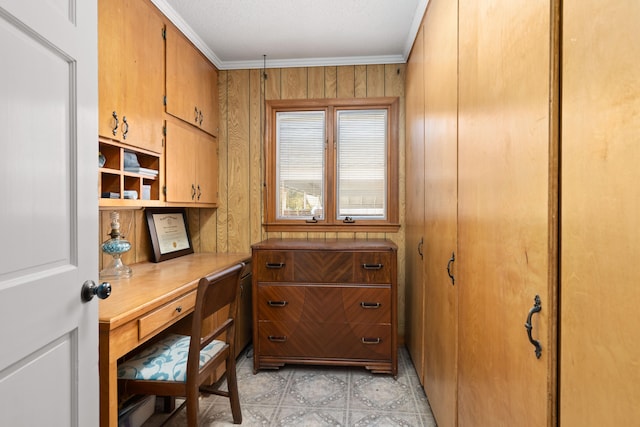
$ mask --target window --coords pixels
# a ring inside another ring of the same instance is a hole
[[[302,230],[334,230],[395,231],[398,227],[398,98],[365,98],[361,99],[295,100],[267,101],[267,128],[265,145],[267,154],[265,199],[266,203],[266,226],[269,231]]]

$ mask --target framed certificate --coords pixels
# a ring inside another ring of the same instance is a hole
[[[159,262],[189,254],[194,252],[192,246],[188,228],[188,222],[186,216],[186,212],[184,208],[145,208],[147,224],[153,251],[153,262]]]

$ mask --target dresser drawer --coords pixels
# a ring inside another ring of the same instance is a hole
[[[319,283],[317,282],[332,283],[352,283],[354,279],[353,274],[354,254],[350,252],[307,251],[300,251],[295,253],[295,265],[294,280],[298,282]]]
[[[304,306],[305,296],[305,287],[299,286],[275,285],[270,285],[258,284],[257,303],[257,320],[287,321],[292,321],[296,322],[300,320]]]
[[[371,325],[335,323],[291,322],[270,322],[264,321],[258,323],[260,328],[258,350],[262,356],[274,356],[328,359],[390,360],[392,355],[391,325]]]
[[[293,281],[294,263],[293,252],[287,251],[258,251],[254,253],[253,272],[256,280],[262,282],[288,282]]]
[[[356,283],[373,284],[377,283],[386,284],[392,283],[392,276],[395,270],[392,264],[392,257],[390,252],[361,252],[355,254],[355,263],[354,274]]]
[[[138,321],[138,334],[139,340],[143,340],[157,331],[164,329],[169,325],[184,317],[193,311],[196,299],[196,291],[194,290],[188,294],[174,300],[162,306],[150,313],[142,317]]]

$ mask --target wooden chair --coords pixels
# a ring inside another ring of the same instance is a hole
[[[240,288],[240,273],[244,264],[239,264],[219,273],[201,278],[198,285],[195,307],[190,336],[171,334],[141,351],[118,366],[119,385],[126,394],[146,394],[151,395],[185,397],[185,401],[174,413],[186,406],[188,427],[198,426],[198,399],[201,392],[221,395],[229,398],[234,424],[241,424],[242,418],[236,376],[235,349],[235,326]],[[228,317],[213,331],[203,336],[203,321],[212,314],[223,308],[229,304]],[[220,390],[207,383],[222,362],[226,363],[226,372],[228,391]],[[225,338],[220,337],[226,331]]]

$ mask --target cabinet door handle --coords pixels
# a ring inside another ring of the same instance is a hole
[[[199,112],[199,125],[202,125],[203,119],[203,115],[201,109]]]
[[[362,267],[367,270],[379,270],[383,268],[383,264],[377,263],[379,264],[369,264],[366,263],[362,264]]]
[[[367,309],[375,309],[380,308],[381,304],[382,303],[376,302],[361,302],[360,304],[362,308]]]
[[[446,266],[448,276],[450,277],[453,286],[454,284],[455,286],[455,278],[451,271],[451,267],[453,263],[455,260],[455,252],[452,252],[452,255],[447,264],[447,268]]]
[[[197,200],[200,200],[202,192],[201,191],[200,185],[198,183],[197,188]]]
[[[266,268],[271,269],[279,269],[284,267],[285,265],[285,263],[271,263],[267,262],[266,264]]]
[[[378,337],[374,338],[370,337],[363,337],[362,336],[361,341],[363,344],[380,344],[382,341],[382,339]]]
[[[533,330],[532,321],[532,315],[541,311],[541,300],[539,296],[540,295],[536,295],[534,299],[534,305],[529,311],[525,325],[530,343],[535,347],[535,353],[538,360],[541,356],[542,348],[539,342],[532,338],[532,328]]]
[[[270,300],[267,302],[269,306],[274,307],[283,307],[287,305],[289,303],[286,301],[274,301]]]
[[[195,198],[196,193],[196,189],[194,184],[192,184],[192,188],[191,197],[193,201]]]
[[[422,237],[418,243],[418,245],[417,250],[421,258],[422,260],[423,258],[423,251],[422,251],[424,240]]]
[[[269,337],[268,335],[268,340],[272,342],[284,342],[288,339],[287,338],[286,336],[274,336],[270,335]]]
[[[112,130],[113,135],[116,136],[119,124],[118,116],[117,115],[116,111],[113,111],[112,115],[115,121],[115,125],[113,129]]]
[[[128,134],[129,126],[125,115],[122,119],[123,121],[123,139],[126,139]]]
[[[198,114],[199,112],[197,106],[195,106],[194,109],[194,123],[198,124]]]

